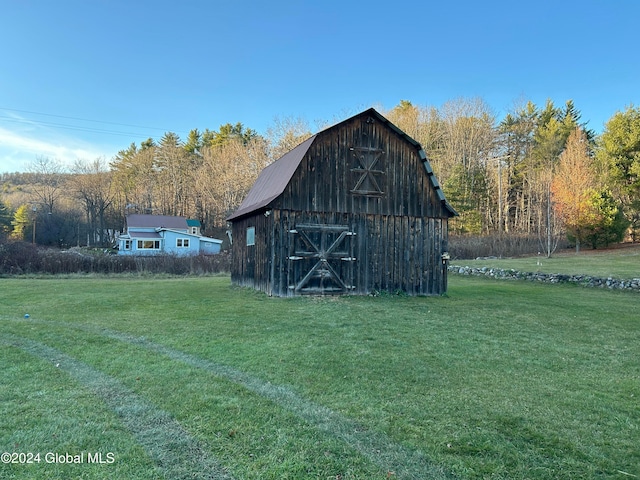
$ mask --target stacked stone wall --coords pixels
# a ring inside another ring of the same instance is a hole
[[[522,272],[510,269],[502,269],[487,267],[474,267],[454,265],[450,265],[448,268],[449,273],[468,276],[480,276],[506,280],[524,280],[536,282],[555,284],[562,283],[572,283],[587,287],[598,288],[606,288],[614,290],[628,290],[640,292],[640,278],[627,279],[605,278],[582,275],[551,274],[536,272]]]

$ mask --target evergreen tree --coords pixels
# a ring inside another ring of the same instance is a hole
[[[239,122],[234,125],[229,123],[221,125],[218,132],[212,132],[206,131],[202,140],[204,146],[214,147],[221,146],[232,140],[236,140],[245,145],[250,141],[258,136],[257,132],[251,129],[246,129],[242,123]]]
[[[4,240],[7,234],[10,232],[12,223],[11,221],[12,217],[9,209],[4,202],[0,198],[0,242]]]
[[[603,191],[592,196],[591,203],[596,211],[599,213],[598,219],[585,234],[585,241],[594,249],[603,246],[608,246],[613,243],[618,243],[622,241],[629,226],[629,223],[625,217],[619,204],[613,197],[609,191]]]
[[[623,203],[625,215],[630,222],[632,239],[636,242],[640,237],[640,109],[630,106],[623,112],[617,112],[607,123],[598,143],[597,157],[608,173],[611,186],[615,196]]]
[[[186,143],[185,141],[184,148],[189,154],[199,154],[201,150],[203,145],[202,140],[202,134],[196,129],[194,129],[189,132]]]

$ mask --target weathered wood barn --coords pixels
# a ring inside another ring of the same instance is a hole
[[[367,294],[377,291],[403,291],[411,295],[439,295],[447,290],[447,269],[448,219],[457,214],[448,203],[421,146],[372,108],[314,135],[264,169],[237,211],[228,218],[232,225],[232,282],[237,285],[250,286],[276,296],[291,296],[305,294]]]

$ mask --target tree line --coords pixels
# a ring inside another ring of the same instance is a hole
[[[452,234],[501,235],[525,235],[538,237],[542,251],[549,255],[554,251],[560,238],[566,235],[578,246],[582,243],[594,248],[620,241],[628,234],[635,242],[640,232],[640,109],[629,106],[623,111],[616,112],[606,124],[603,133],[597,136],[581,119],[581,114],[570,99],[561,108],[548,101],[542,108],[530,102],[515,108],[499,122],[481,99],[451,101],[439,109],[415,106],[404,100],[387,114],[388,118],[420,143],[425,150],[450,202],[460,214],[450,224]]]
[[[515,108],[499,121],[482,99],[458,99],[437,107],[415,105],[405,100],[383,114],[423,147],[451,205],[460,213],[450,224],[451,235],[517,235],[537,237],[543,250],[550,255],[564,234],[576,243],[595,247],[622,240],[627,233],[635,241],[640,230],[640,109],[630,106],[612,116],[599,136],[589,129],[571,100],[558,107],[550,100],[542,107],[529,102]],[[264,136],[240,123],[223,125],[217,130],[191,130],[185,140],[170,131],[157,140],[151,138],[123,149],[111,159],[77,160],[71,169],[65,169],[54,159],[39,156],[25,174],[2,174],[2,193],[0,197],[0,222],[5,236],[49,245],[111,245],[124,226],[124,217],[130,213],[180,215],[201,220],[206,234],[226,227],[226,217],[237,208],[262,169],[311,135],[308,123],[301,119],[276,120]]]

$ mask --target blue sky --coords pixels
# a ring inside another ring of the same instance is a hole
[[[23,171],[39,156],[52,157],[69,166],[75,159],[112,158],[116,152],[150,137],[158,139],[168,130],[185,137],[192,128],[217,130],[221,124],[239,122],[263,134],[277,118],[304,118],[311,126],[339,120],[372,106],[388,110],[404,99],[418,105],[438,106],[459,98],[482,98],[500,119],[518,103],[528,99],[542,107],[548,98],[559,106],[571,98],[589,127],[599,132],[615,112],[640,103],[640,53],[637,32],[640,4],[637,0],[540,0],[533,2],[460,0],[456,2],[351,0],[296,1],[129,0],[0,0],[0,172]]]

